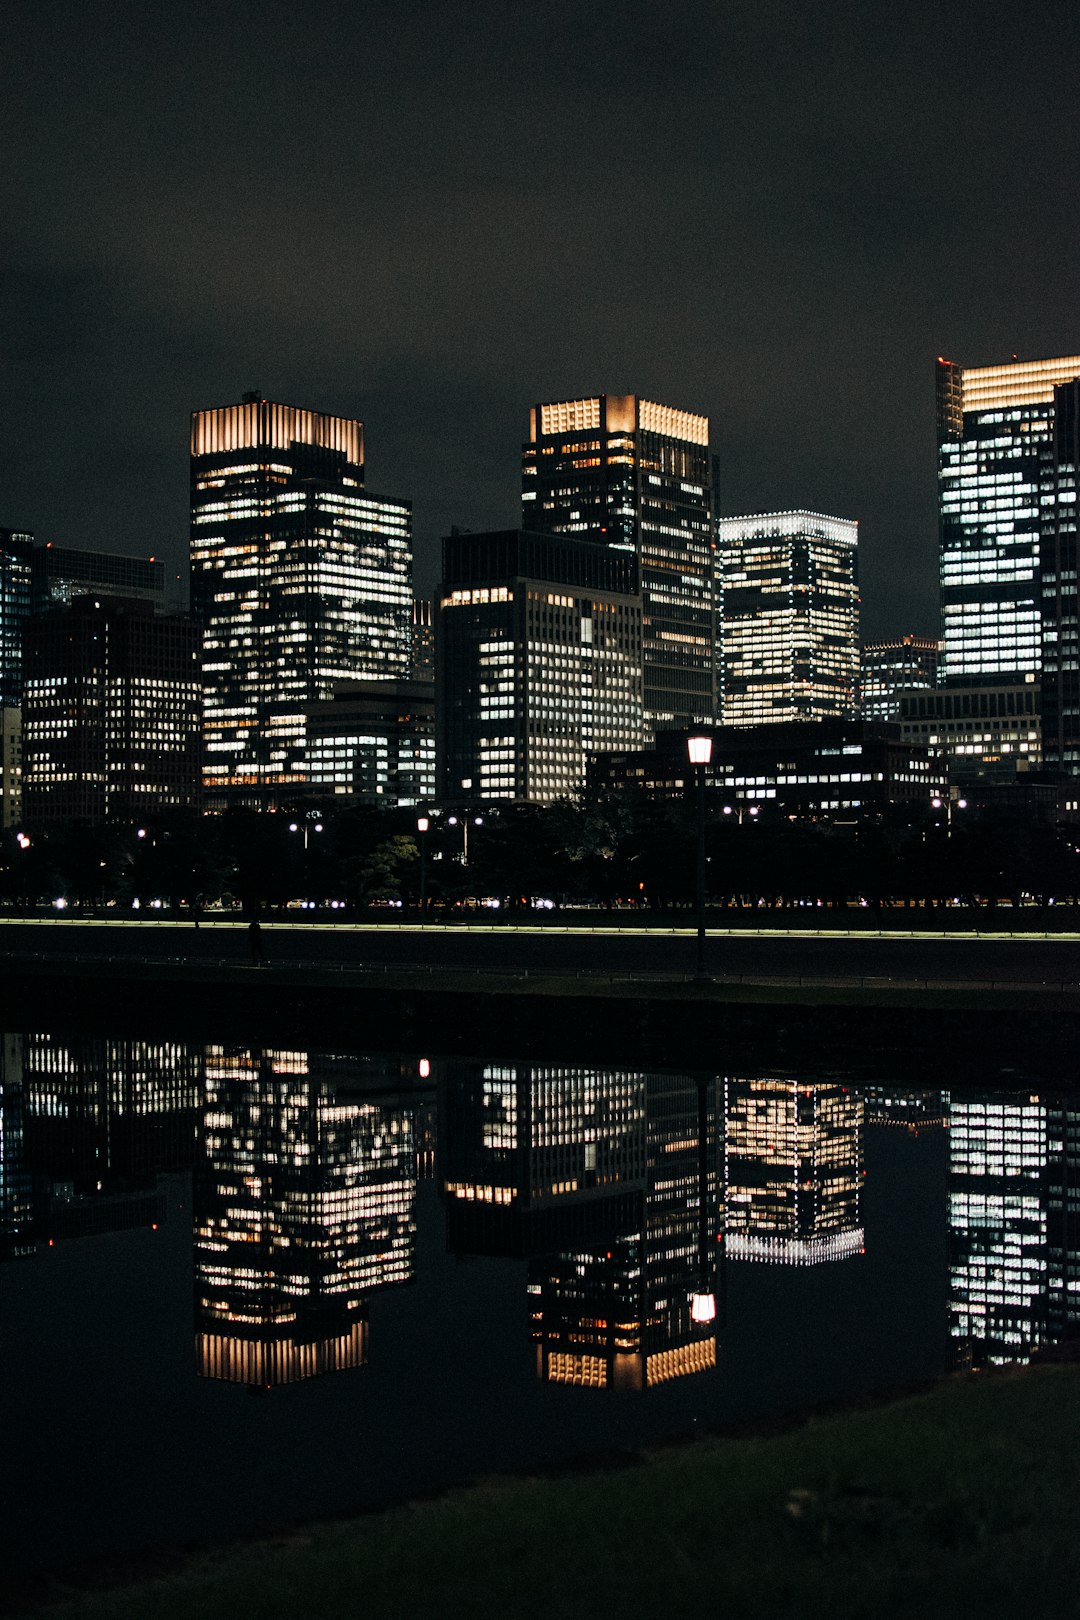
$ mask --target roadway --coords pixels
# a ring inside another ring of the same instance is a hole
[[[262,941],[268,960],[309,964],[402,965],[517,968],[540,972],[693,973],[697,945],[692,930],[617,933],[606,929],[563,930],[557,926],[472,928],[461,925],[417,927],[264,922]],[[773,935],[740,930],[734,934],[710,933],[706,943],[706,971],[716,976],[915,979],[949,982],[1080,983],[1080,936],[1053,937],[885,936],[851,933]],[[0,921],[0,953],[59,953],[85,957],[175,957],[193,961],[249,961],[247,927],[241,922],[204,921],[200,927],[165,920],[88,922],[67,918],[55,921]]]

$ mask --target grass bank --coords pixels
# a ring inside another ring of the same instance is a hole
[[[188,1561],[151,1582],[73,1596],[35,1612],[57,1620],[286,1620],[297,1616],[416,1620],[501,1615],[514,1620],[625,1620],[628,1615],[695,1617],[851,1617],[1074,1616],[1080,1607],[1080,1539],[1076,1535],[1080,1445],[1080,1367],[1069,1365],[963,1378],[894,1404],[820,1417],[793,1431],[759,1437],[709,1440],[644,1455],[639,1466],[553,1478],[498,1481],[355,1521],[333,1523]]]

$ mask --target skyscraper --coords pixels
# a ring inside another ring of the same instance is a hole
[[[407,674],[412,603],[411,509],[405,501],[373,495],[364,488],[364,436],[361,422],[245,396],[242,404],[193,413],[191,431],[192,535],[192,605],[204,634],[204,781],[212,808],[231,801],[267,805],[305,788],[308,780],[306,705],[330,696],[335,680],[394,680]]]
[[[22,644],[23,628],[31,606],[31,561],[33,538],[31,534],[9,529],[0,529],[0,707],[17,706],[22,702]]]
[[[47,543],[34,548],[31,557],[31,608],[34,613],[45,612],[56,606],[70,606],[77,597],[88,594],[104,594],[114,598],[147,600],[161,613],[166,605],[165,563],[155,556],[141,557],[105,553]]]
[[[638,559],[643,604],[644,702],[646,731],[695,725],[715,719],[712,586],[712,468],[707,417],[634,396],[605,395],[535,405],[530,412],[530,439],[523,447],[523,527],[537,532],[563,534],[631,553]]]
[[[859,664],[859,599],[857,577],[857,524],[852,521],[801,511],[723,518],[717,522],[717,585],[722,659],[721,704],[724,725],[756,726],[779,721],[853,717],[857,711]]]
[[[1052,451],[1055,388],[1080,377],[1080,355],[972,368],[939,358],[937,368],[940,522],[940,575],[943,651],[938,677],[946,685],[990,686],[1037,683],[1041,666],[1040,551],[1044,526],[1041,507],[1047,452]]]
[[[147,601],[83,597],[70,606],[29,618],[25,632],[25,694],[23,710],[23,817],[29,826],[72,820],[133,820],[199,802],[199,727],[198,630],[187,617],[155,617]]]
[[[908,634],[896,639],[865,643],[862,652],[860,691],[860,706],[865,720],[896,722],[901,717],[901,696],[934,689],[940,648],[937,640]]]
[[[642,611],[631,554],[554,536],[501,530],[494,533],[453,535],[444,541],[443,583],[438,596],[436,640],[439,699],[437,707],[439,776],[443,795],[454,800],[469,791],[481,800],[510,799],[550,802],[580,789],[589,753],[642,745]]]
[[[1080,551],[1077,544],[1080,515],[1080,382],[1072,381],[1054,388],[1053,436],[1043,450],[1040,507],[1042,530],[1040,549],[1042,634],[1042,737],[1044,762],[1049,768],[1074,774],[1080,773]]]

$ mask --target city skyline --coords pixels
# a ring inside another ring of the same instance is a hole
[[[438,538],[454,525],[493,530],[516,522],[517,457],[530,401],[627,386],[711,415],[723,513],[807,507],[860,520],[867,635],[933,632],[936,537],[933,403],[925,379],[939,352],[976,364],[1073,350],[1077,226],[1057,177],[1078,141],[1067,112],[1076,54],[1067,29],[1049,54],[1043,33],[974,26],[974,11],[914,5],[902,27],[839,0],[822,16],[793,17],[739,4],[708,15],[697,6],[548,9],[541,18],[451,5],[335,20],[334,33],[277,5],[259,29],[242,8],[221,20],[211,42],[180,18],[163,37],[143,19],[24,15],[12,20],[5,87],[11,134],[5,177],[6,474],[0,487],[2,521],[62,543],[183,558],[186,474],[177,450],[188,411],[252,388],[369,421],[379,432],[370,481],[415,500],[419,583],[434,583]],[[1006,84],[1009,139],[993,133]],[[108,422],[110,454],[98,453],[100,423]]]

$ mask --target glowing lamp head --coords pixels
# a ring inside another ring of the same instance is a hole
[[[716,1299],[715,1294],[708,1292],[695,1292],[691,1297],[691,1316],[694,1323],[703,1325],[713,1322],[716,1317]]]
[[[689,760],[692,765],[706,765],[711,761],[712,745],[712,738],[705,736],[691,736],[687,741]]]
[[[965,809],[967,806],[967,800],[963,798],[957,799],[957,808],[961,809]]]
[[[426,1058],[420,1058],[418,1066],[418,1072],[420,1077],[425,1079],[430,1077],[431,1069],[430,1061]]]
[[[931,804],[934,809],[940,809],[942,806],[942,800],[938,796],[931,799]]]
[[[425,834],[429,829],[429,818],[425,817],[420,817],[417,821],[417,829],[421,834]]]

